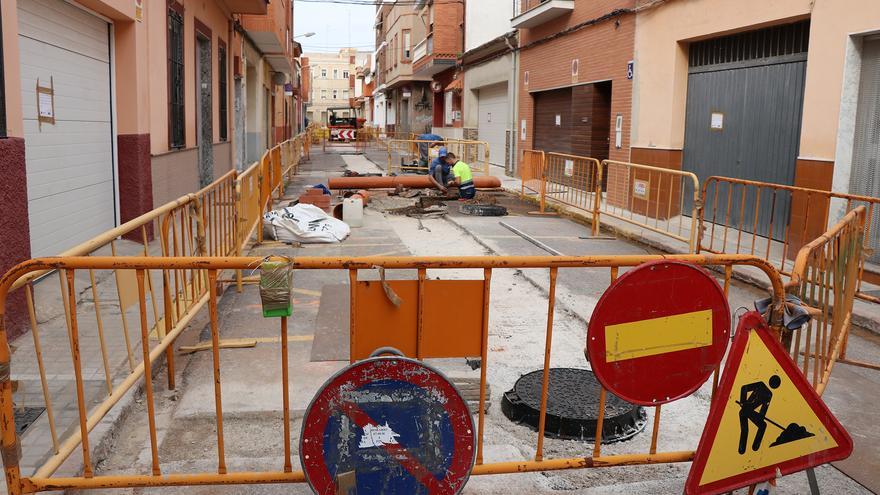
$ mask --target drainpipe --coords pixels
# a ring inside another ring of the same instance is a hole
[[[508,173],[515,176],[517,171],[518,145],[519,141],[518,114],[519,88],[520,81],[518,76],[519,72],[519,51],[511,44],[510,39],[506,37],[505,41],[509,49],[512,60],[511,79],[512,83],[508,90],[512,92],[511,107],[509,114],[509,128],[511,131],[510,148]]]

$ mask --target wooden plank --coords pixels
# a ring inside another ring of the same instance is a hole
[[[255,347],[257,343],[256,339],[227,339],[220,341],[219,346],[221,348],[248,348]],[[200,351],[212,349],[212,342],[202,342],[192,346],[182,346],[178,349],[181,354],[189,354]]]

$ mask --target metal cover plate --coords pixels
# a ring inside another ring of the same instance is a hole
[[[686,396],[698,389],[719,365],[727,347],[730,323],[729,307],[723,291],[714,278],[699,266],[675,261],[659,261],[642,265],[618,278],[604,293],[594,311],[588,327],[587,350],[592,369],[603,386],[626,401],[641,405],[655,405],[667,403]]]
[[[325,383],[310,404],[303,421],[300,450],[300,458],[308,482],[317,494],[357,493],[456,494],[464,487],[475,461],[475,429],[467,404],[452,383],[431,367],[411,359],[399,357],[377,357],[358,362],[344,369]]]

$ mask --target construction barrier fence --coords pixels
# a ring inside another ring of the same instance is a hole
[[[161,344],[180,333],[207,301],[209,282],[205,272],[194,270],[128,270],[122,269],[67,271],[48,266],[44,269],[31,271],[8,286],[6,290],[23,290],[33,339],[33,360],[25,366],[34,366],[33,375],[39,375],[53,451],[47,465],[57,467],[79,443],[60,437],[71,425],[58,423],[58,414],[53,407],[53,386],[47,377],[47,367],[72,360],[77,368],[82,355],[75,338],[72,356],[47,356],[40,343],[41,322],[53,320],[54,304],[40,305],[39,300],[63,300],[62,318],[73,337],[86,320],[91,325],[88,354],[101,357],[91,368],[104,379],[106,401],[86,415],[81,376],[77,380],[80,425],[90,429],[145,373],[149,377],[149,364],[165,352],[169,374],[169,387],[174,388],[174,356],[169,346]],[[304,133],[267,151],[260,160],[242,173],[232,170],[199,191],[181,197],[60,254],[58,259],[81,257],[115,260],[128,256],[150,259],[154,257],[225,257],[239,255],[260,221],[271,192],[283,187],[283,177],[298,166],[308,134]],[[59,294],[52,294],[51,284],[34,284],[35,280],[48,274],[57,269]],[[113,383],[112,372],[119,365],[126,366],[130,374],[120,383]],[[117,319],[122,335],[109,335],[104,330],[111,317]],[[138,328],[145,333],[145,338],[160,342],[151,351],[138,336]],[[152,353],[148,359],[138,358],[138,346]],[[75,289],[77,285],[91,287],[85,294]],[[115,339],[119,345],[107,345]]]
[[[699,180],[693,173],[639,164],[557,153],[548,153],[532,150],[524,150],[521,162],[522,195],[536,194],[543,214],[547,204],[563,205],[587,212],[591,220],[594,235],[598,235],[600,222],[603,215],[687,244],[687,253],[696,252],[696,230],[701,206]]]
[[[538,195],[540,203],[540,212],[544,213],[546,195],[544,189],[546,183],[544,180],[544,170],[546,157],[544,151],[530,150],[522,150],[523,157],[519,167],[521,178],[521,195],[532,194]]]
[[[859,267],[858,297],[879,304],[880,298],[862,290],[862,282],[865,278],[865,263],[873,264],[871,278],[875,285],[880,284],[880,221],[880,198],[855,195],[725,177],[709,177],[703,186],[702,196],[703,210],[700,221],[697,252],[730,253],[746,253],[760,256],[767,260],[774,260],[778,270],[786,275],[792,273],[798,250],[823,232],[838,218],[860,206],[865,206],[864,244],[866,253]]]
[[[3,454],[8,490],[13,495],[53,490],[223,484],[304,482],[303,472],[293,469],[291,439],[292,424],[290,407],[291,374],[287,354],[288,318],[279,318],[280,382],[283,416],[278,425],[283,432],[283,448],[276,453],[277,468],[257,471],[230,461],[226,454],[227,440],[224,434],[224,416],[219,334],[225,313],[218,311],[218,301],[224,287],[222,272],[243,270],[261,265],[261,257],[150,257],[74,256],[31,260],[12,269],[0,279],[0,308],[5,311],[8,292],[35,274],[56,269],[62,278],[62,293],[69,302],[68,322],[69,348],[51,349],[52,355],[43,355],[37,362],[68,362],[76,385],[77,413],[64,424],[56,424],[54,453],[34,472],[22,473],[19,460],[41,446],[21,444],[11,421],[0,422],[0,448]],[[443,257],[285,258],[294,270],[338,270],[348,273],[350,284],[350,352],[352,357],[371,335],[367,323],[380,316],[368,296],[382,291],[378,284],[364,285],[359,277],[375,269],[416,271],[408,300],[418,313],[410,330],[418,347],[409,352],[416,358],[481,356],[479,405],[476,415],[476,465],[472,474],[477,475],[691,461],[694,451],[663,450],[663,439],[676,434],[674,429],[663,434],[662,406],[654,406],[654,419],[649,445],[623,453],[602,454],[604,404],[600,401],[592,454],[546,458],[544,448],[548,374],[553,361],[553,331],[558,276],[568,270],[590,270],[593,277],[605,273],[610,284],[623,270],[656,260],[680,260],[721,271],[726,295],[734,267],[749,266],[761,271],[772,290],[774,330],[780,332],[784,283],[773,266],[758,257],[743,255],[680,255],[676,256],[528,257],[466,257],[453,260]],[[534,435],[534,453],[522,459],[491,459],[484,451],[487,371],[496,358],[488,345],[493,275],[499,270],[529,269],[546,269],[549,279],[544,347],[537,347],[528,359],[544,364],[539,426]],[[168,357],[168,388],[174,388],[173,346],[198,310],[208,307],[212,376],[188,377],[213,383],[214,405],[216,468],[210,472],[175,472],[160,458],[158,436],[161,425],[156,413],[169,398],[156,391],[152,373],[162,355]],[[134,314],[132,370],[124,380],[112,384],[108,378],[105,394],[85,393],[83,376],[95,366],[90,360],[100,325],[95,326],[86,306],[76,304],[78,291],[86,284],[82,275],[117,273],[132,281],[134,289],[130,302]],[[148,419],[145,443],[150,445],[149,466],[144,473],[96,472],[90,433],[134,386],[143,387],[143,404],[130,404],[132,414],[143,414]],[[467,284],[469,292],[481,296],[473,302],[474,325],[452,329],[455,338],[432,339],[431,328],[439,325],[429,315],[442,314],[443,299],[422,296],[443,283]],[[9,374],[0,377],[0,414],[11,419],[13,413],[13,392]],[[52,475],[75,451],[82,457],[82,475],[58,477]],[[12,365],[5,329],[0,326],[0,368],[7,369]],[[483,274],[468,280],[440,280],[452,270],[476,269]],[[58,377],[43,373],[48,405]],[[164,333],[155,332],[151,317],[160,307],[159,321],[164,321]],[[458,349],[449,346],[471,341],[474,348]],[[260,318],[259,307],[252,308],[254,318]],[[383,344],[394,343],[386,334]]]
[[[811,320],[793,336],[790,349],[792,358],[820,394],[827,387],[834,364],[838,362],[876,370],[880,370],[880,364],[848,359],[846,355],[848,338],[852,325],[852,309],[859,284],[864,252],[864,237],[867,211],[864,206],[858,206],[825,233],[800,249],[795,260],[787,290],[800,298]]]

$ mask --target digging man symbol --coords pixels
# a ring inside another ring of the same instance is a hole
[[[735,402],[741,407],[739,414],[740,424],[739,454],[745,454],[750,427],[749,423],[753,423],[757,428],[751,449],[757,452],[760,448],[768,422],[782,431],[775,441],[769,445],[772,447],[815,436],[804,427],[792,422],[786,427],[766,416],[773,394],[772,389],[777,389],[782,384],[779,375],[772,375],[768,381],[769,387],[764,382],[760,381],[743,385],[740,390],[740,400]]]
[[[781,384],[780,376],[774,375],[768,380],[770,388],[762,381],[747,384],[741,387],[739,404],[741,408],[739,413],[740,423],[739,453],[745,455],[750,426],[749,422],[753,423],[757,428],[751,449],[756,452],[760,448],[767,425],[767,413],[773,394],[771,388],[776,390]]]

